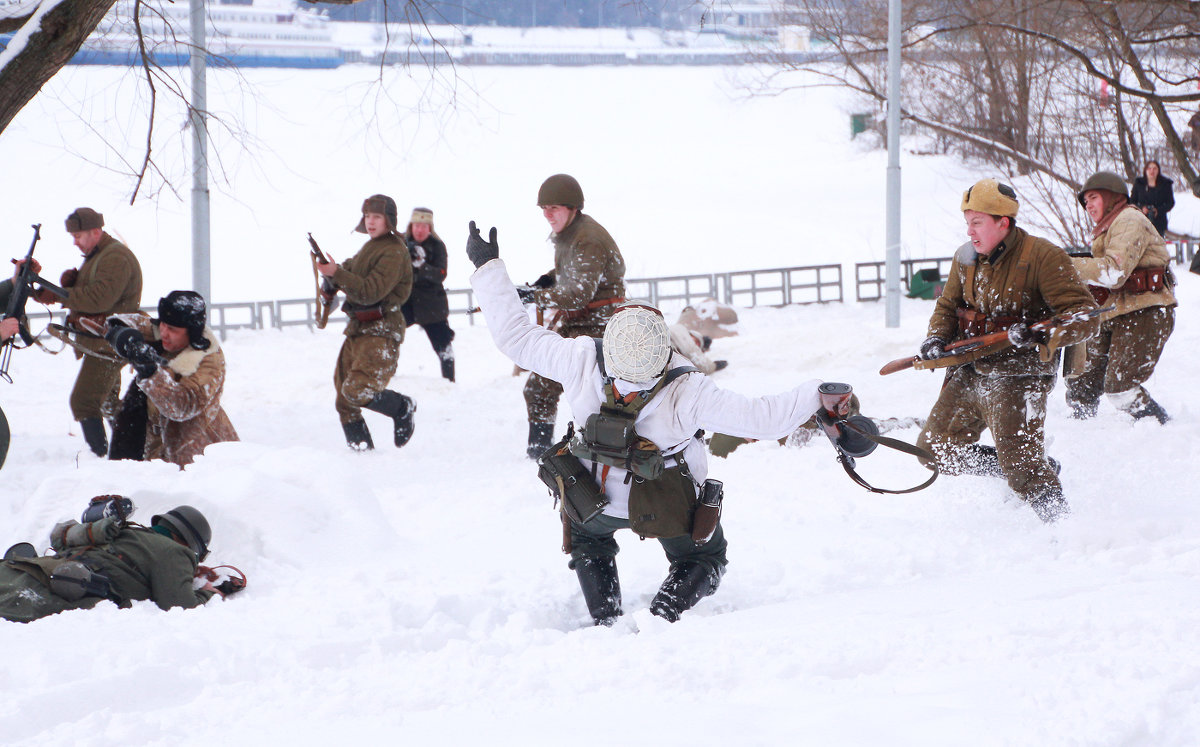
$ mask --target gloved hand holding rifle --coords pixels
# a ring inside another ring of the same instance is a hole
[[[318,313],[316,323],[317,329],[324,329],[331,313],[338,290],[331,279],[332,271],[327,272],[323,267],[332,267],[335,272],[337,265],[332,260],[324,254],[310,232],[306,236],[310,245],[310,258],[312,262],[314,278],[316,284]]]
[[[1019,322],[1004,330],[951,342],[935,336],[928,338],[921,344],[919,355],[892,360],[880,369],[880,375],[886,375],[910,368],[918,361],[938,360],[937,368],[955,365],[970,352],[998,345],[1023,348],[1032,346],[1044,341],[1058,328],[1091,319],[1113,310],[1114,306],[1100,308],[1059,315],[1031,324]]]

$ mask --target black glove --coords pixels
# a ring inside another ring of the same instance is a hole
[[[536,299],[536,289],[526,286],[516,286],[516,290],[521,301],[524,304],[534,303]]]
[[[919,351],[919,357],[923,360],[933,360],[944,357],[946,341],[938,336],[929,336],[921,345]]]
[[[556,281],[555,277],[549,273],[545,273],[537,278],[531,285],[536,288],[541,289],[547,289],[552,287],[555,285]]]
[[[231,576],[213,587],[226,597],[240,591],[246,587],[246,582],[241,578]]]
[[[138,379],[144,379],[153,375],[158,368],[158,357],[152,348],[148,345],[140,332],[126,325],[118,320],[109,320],[109,329],[105,337],[116,353],[131,363],[136,371]]]
[[[469,225],[470,234],[466,246],[466,254],[477,269],[489,261],[498,258],[499,254],[496,228],[492,227],[490,231],[489,240],[484,242],[474,221],[471,221]]]
[[[1030,328],[1026,323],[1019,322],[1010,326],[1007,331],[1009,341],[1016,347],[1021,348],[1026,348],[1035,345],[1038,341],[1039,334]]]

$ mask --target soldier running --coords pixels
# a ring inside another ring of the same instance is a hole
[[[1050,523],[1069,510],[1055,465],[1046,459],[1044,448],[1045,403],[1055,380],[1059,347],[1083,341],[1094,334],[1099,321],[1091,319],[1053,329],[1046,338],[1029,326],[1053,315],[1094,310],[1096,304],[1062,249],[1015,226],[1019,203],[1012,187],[986,178],[965,191],[961,204],[970,240],[956,251],[944,291],[935,306],[916,368],[937,368],[950,341],[1008,329],[1008,341],[955,357],[917,445],[932,452],[942,473],[1005,476],[1010,488],[1029,504],[1043,521]],[[990,429],[996,446],[978,444],[984,429]]]
[[[386,388],[397,369],[399,352],[406,326],[401,308],[411,293],[413,273],[409,252],[399,231],[396,202],[388,196],[376,194],[363,201],[362,216],[355,230],[371,237],[354,256],[340,265],[332,261],[317,264],[318,271],[330,282],[324,301],[331,304],[338,290],[347,296],[342,308],[349,317],[334,376],[336,396],[335,404],[348,446],[359,451],[374,449],[370,432],[361,414],[361,407],[392,418],[395,447],[403,447],[413,435],[416,404],[411,398]]]
[[[1112,172],[1098,172],[1087,179],[1077,198],[1095,224],[1090,258],[1075,257],[1075,267],[1101,305],[1113,305],[1117,308],[1101,317],[1100,332],[1085,344],[1070,349],[1066,374],[1067,401],[1075,418],[1094,417],[1101,393],[1118,409],[1137,419],[1153,417],[1160,423],[1168,422],[1169,416],[1142,385],[1149,379],[1174,328],[1176,300],[1171,287],[1175,283],[1169,268],[1170,259],[1163,238],[1150,219],[1128,201],[1124,180]]]

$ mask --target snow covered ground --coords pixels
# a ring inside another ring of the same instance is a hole
[[[77,364],[30,349],[13,356],[14,385],[0,388],[15,440],[0,478],[0,546],[27,539],[44,548],[53,523],[78,516],[91,495],[120,491],[134,498],[140,519],[183,502],[202,508],[214,526],[213,560],[238,565],[251,579],[246,593],[193,611],[103,607],[0,628],[6,658],[0,686],[0,739],[5,745],[230,744],[525,744],[1192,745],[1200,728],[1200,509],[1194,500],[1200,426],[1192,385],[1200,278],[1181,272],[1179,326],[1149,387],[1175,420],[1132,425],[1105,403],[1095,421],[1070,421],[1059,389],[1052,396],[1048,432],[1074,515],[1047,528],[997,480],[945,477],[917,495],[875,496],[850,483],[824,442],[797,449],[766,442],[743,447],[710,469],[724,483],[731,566],[718,593],[671,626],[645,611],[667,568],[657,545],[625,534],[619,561],[627,615],[612,629],[593,629],[559,544],[558,518],[527,460],[521,384],[482,328],[456,318],[459,383],[444,382],[422,332],[413,330],[392,386],[419,401],[416,437],[403,451],[347,452],[333,410],[331,376],[341,330],[235,333],[225,343],[230,372],[224,404],[244,441],[215,447],[183,473],[168,464],[108,463],[86,454],[65,402]],[[371,71],[349,68],[331,73],[254,72],[258,98],[221,105],[248,115],[259,159],[222,145],[234,181],[214,196],[214,290],[219,301],[308,296],[311,284],[302,236],[309,229],[340,257],[361,243],[350,231],[362,198],[375,190],[434,208],[452,256],[451,287],[465,287],[468,265],[461,252],[468,218],[499,226],[501,251],[517,277],[533,277],[550,265],[545,226],[532,202],[542,177],[560,170],[579,176],[592,211],[620,242],[634,275],[883,258],[883,155],[848,139],[845,102],[829,91],[742,102],[727,85],[734,70],[468,70],[481,95],[448,119],[430,109],[417,120],[361,124]],[[78,259],[60,222],[78,204],[101,208],[144,260],[147,301],[189,284],[186,195],[122,207],[130,183],[79,161],[101,155],[65,104],[112,138],[141,136],[115,122],[126,103],[100,106],[94,96],[131,90],[113,71],[68,69],[0,140],[0,238],[13,256],[27,247],[29,222],[45,222],[41,260],[54,275]],[[881,303],[742,310],[741,335],[716,342],[721,385],[750,394],[777,391],[809,377],[853,383],[871,416],[926,416],[941,377],[911,371],[880,378],[881,363],[912,352],[923,336],[930,302],[903,300],[901,328],[885,329]],[[980,173],[948,158],[905,158],[906,254],[943,257],[964,239],[957,195]],[[913,485],[925,474],[910,457],[880,452],[859,462],[865,478],[883,486]],[[367,414],[378,441],[387,441],[383,419]],[[55,128],[79,136],[65,148]],[[1188,199],[1178,215],[1200,215]]]

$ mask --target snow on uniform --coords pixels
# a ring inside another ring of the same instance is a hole
[[[360,321],[351,314],[344,333],[346,338],[340,351],[335,371],[336,407],[342,424],[361,419],[361,408],[387,387],[397,368],[400,343],[404,340],[405,324],[402,307],[411,293],[413,276],[410,256],[404,241],[390,233],[367,241],[353,257],[341,264],[331,278],[334,284],[345,293],[349,303],[361,307],[379,306],[383,318],[372,321]]]
[[[1085,340],[1095,332],[1098,321],[1093,319],[1057,329],[1045,343],[1024,349],[1002,343],[969,353],[967,362],[950,369],[917,444],[935,454],[939,468],[946,474],[992,474],[988,463],[996,460],[1011,489],[1026,500],[1062,493],[1061,483],[1044,454],[1045,400],[1054,383],[1058,359],[1057,348]],[[1096,309],[1095,302],[1061,248],[1014,227],[988,256],[978,255],[969,241],[955,253],[943,293],[936,302],[927,333],[947,341],[964,338],[957,315],[959,309],[980,312],[1001,329],[1016,320],[1033,323],[1054,315]],[[978,442],[984,429],[991,429],[996,449],[995,457],[988,457]],[[939,368],[938,361],[918,361],[913,368]]]
[[[605,229],[589,216],[580,211],[563,231],[551,237],[555,252],[554,269],[549,273],[556,282],[551,288],[538,292],[547,302],[557,308],[560,335],[567,338],[602,336],[605,323],[612,315],[615,305],[603,302],[609,299],[621,300],[624,296],[625,264],[616,243]],[[556,419],[557,403],[563,388],[556,382],[535,373],[530,374],[524,390],[529,422],[553,425]]]
[[[221,405],[226,369],[225,358],[216,335],[207,326],[202,333],[210,346],[204,351],[188,346],[176,353],[164,352],[159,353],[170,362],[166,367],[160,367],[149,378],[136,380],[136,386],[145,393],[147,400],[147,419],[144,458],[148,460],[160,459],[183,466],[191,463],[209,444],[240,440],[235,429]],[[137,314],[121,317],[140,331],[149,340],[159,340],[159,328],[148,318]]]
[[[1116,305],[1115,310],[1103,315],[1099,334],[1077,349],[1086,352],[1086,360],[1073,349],[1066,378],[1068,402],[1077,408],[1093,411],[1102,393],[1109,395],[1117,407],[1131,413],[1141,412],[1151,400],[1143,385],[1150,378],[1174,326],[1176,300],[1172,291],[1168,269],[1170,258],[1163,239],[1149,219],[1135,207],[1127,206],[1092,241],[1092,258],[1078,257],[1072,259],[1081,277],[1089,284],[1109,289],[1111,293],[1102,305]],[[1161,289],[1131,293],[1130,274],[1148,268],[1167,274]]]

